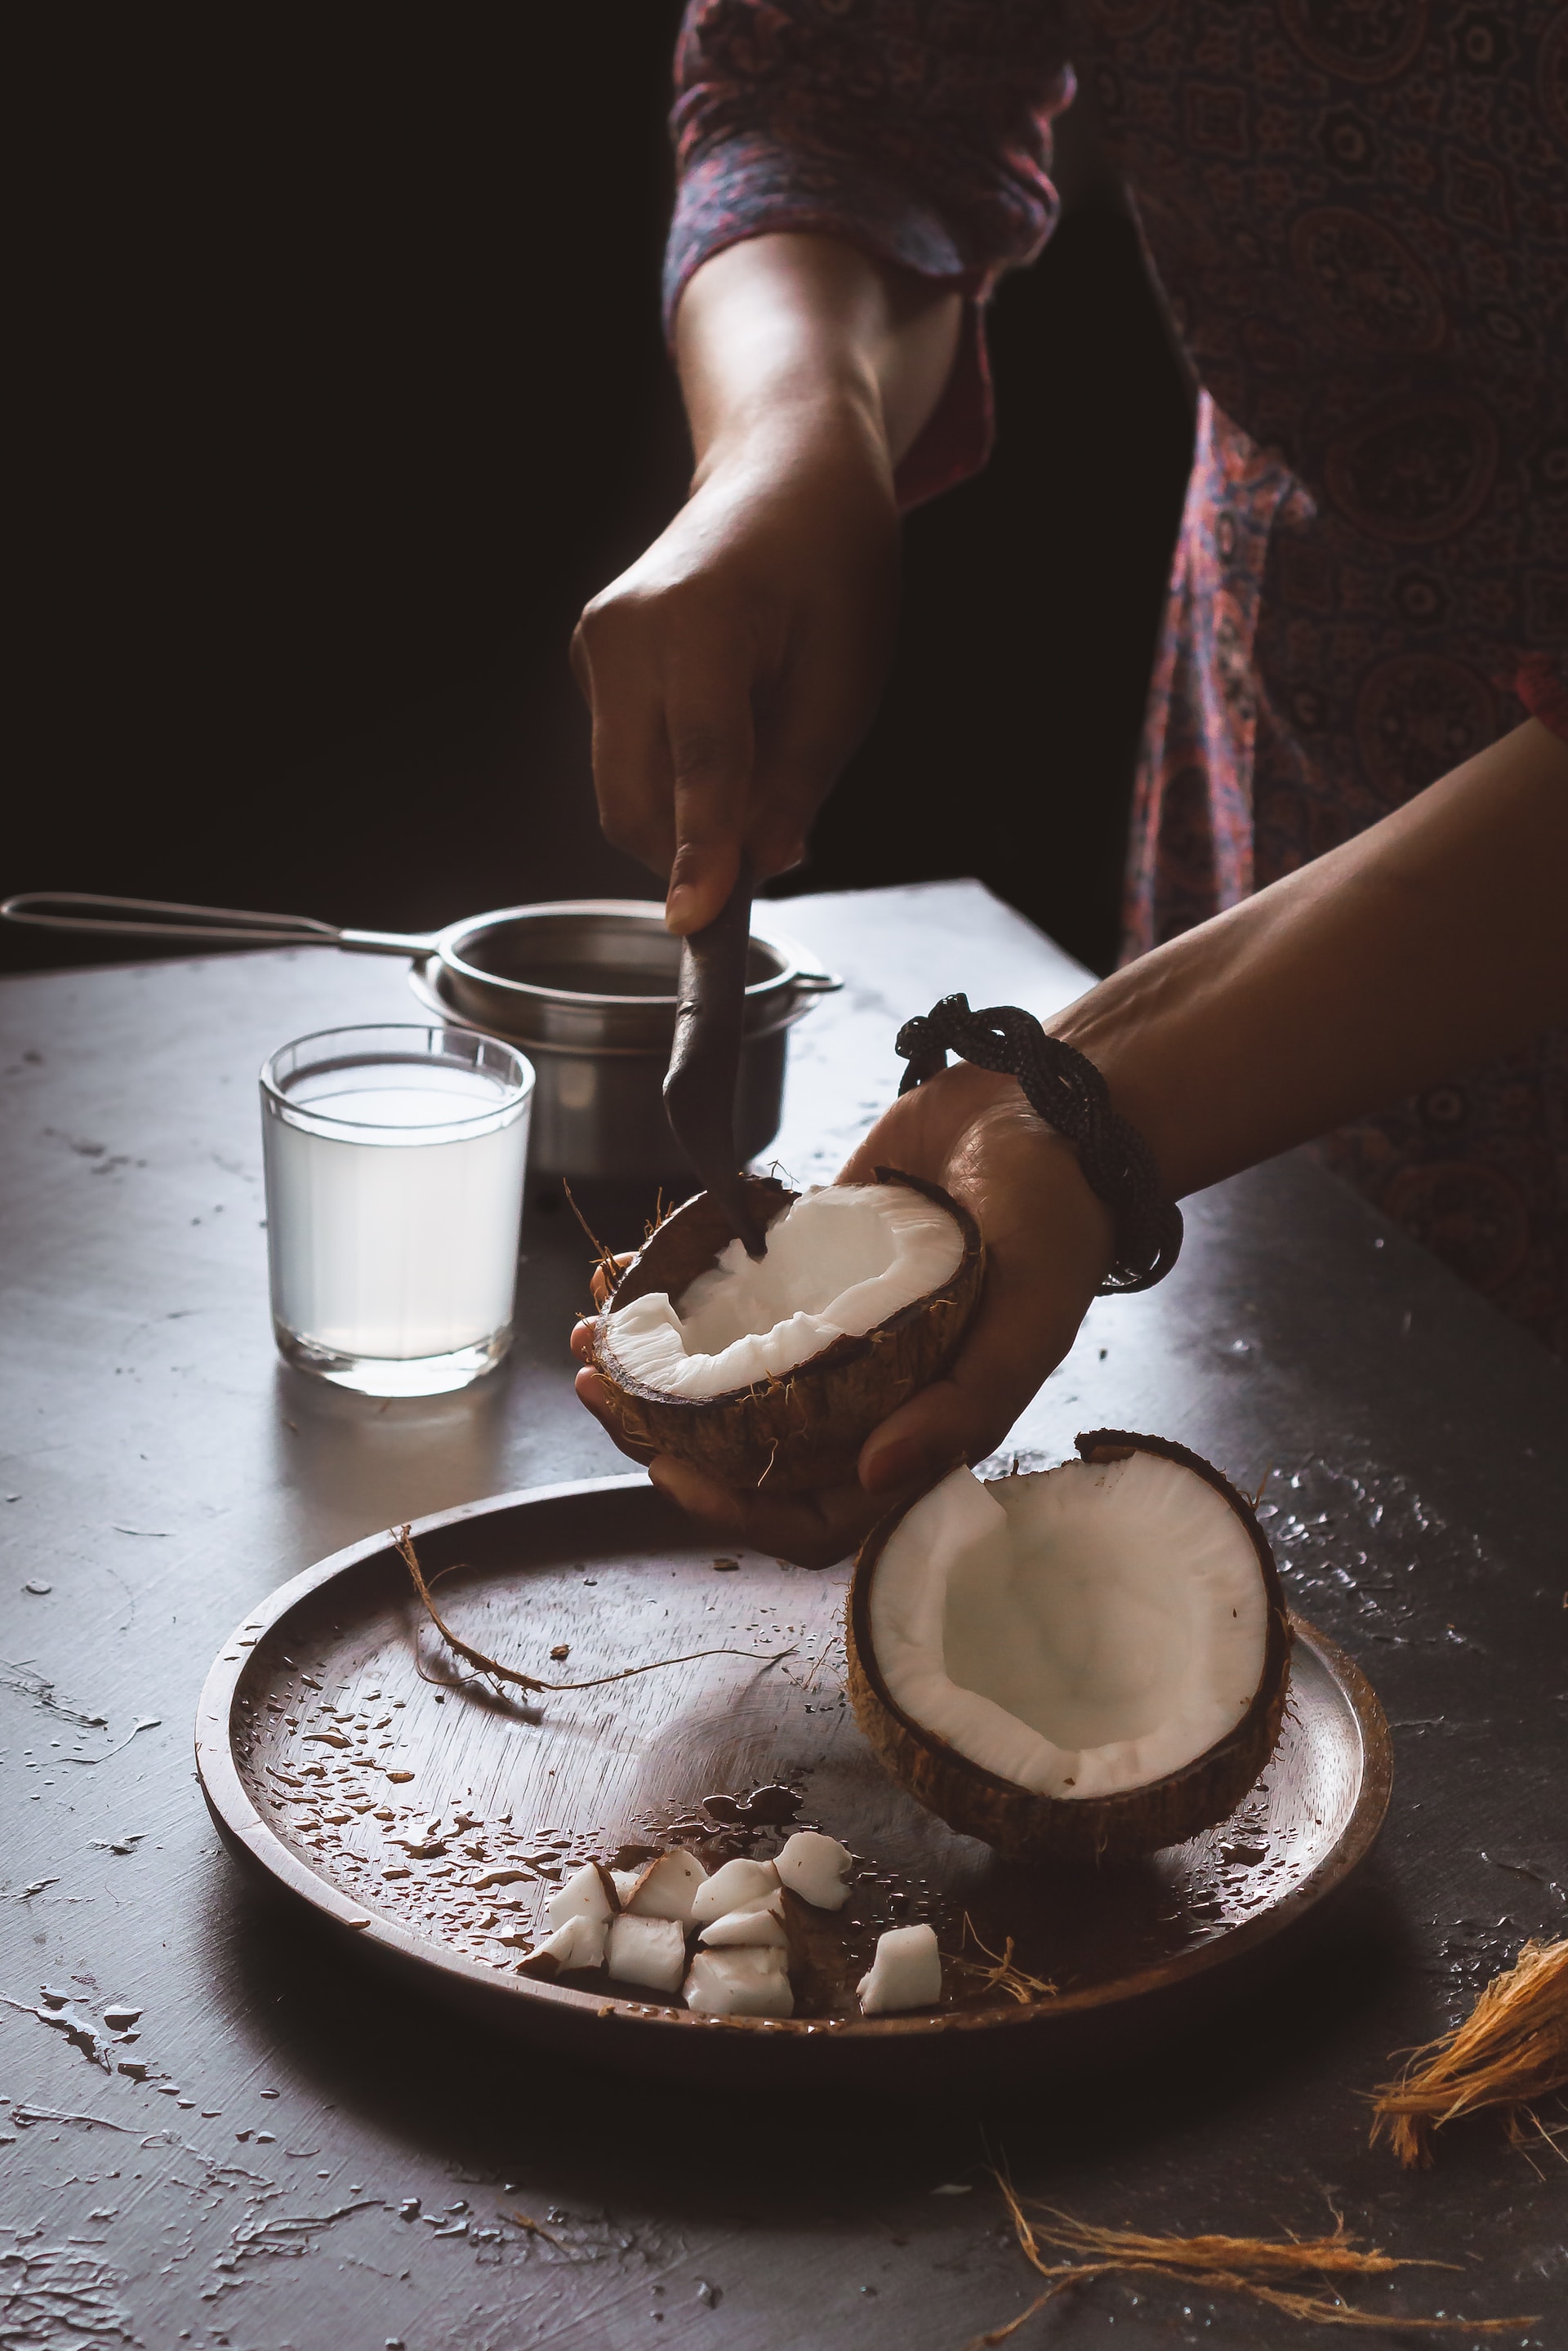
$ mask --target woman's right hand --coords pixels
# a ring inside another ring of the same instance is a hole
[[[653,545],[586,608],[573,641],[573,666],[592,714],[594,777],[603,833],[668,880],[667,920],[681,934],[713,921],[733,888],[743,846],[759,882],[800,862],[814,814],[871,719],[890,657],[897,595],[897,522],[887,450],[877,423],[834,397],[789,409],[711,453],[685,507]]]
[[[594,778],[604,834],[667,879],[669,928],[684,935],[715,919],[733,888],[743,847],[761,881],[800,861],[814,814],[870,722],[891,656],[897,596],[898,525],[893,470],[935,408],[951,369],[961,321],[958,294],[892,267],[831,236],[777,232],[745,239],[708,257],[689,279],[676,312],[676,350],[697,461],[689,501],[646,553],[587,607],[573,641],[573,667],[592,712]]]

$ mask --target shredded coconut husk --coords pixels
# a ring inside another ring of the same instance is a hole
[[[1568,2087],[1568,1938],[1551,1944],[1527,1942],[1513,1967],[1491,1980],[1461,2025],[1411,2053],[1403,2075],[1376,2091],[1372,2144],[1386,2137],[1398,2161],[1407,2168],[1432,2167],[1434,2131],[1461,2116],[1490,2107],[1503,2111],[1511,2141],[1521,2146],[1534,2134],[1561,2154],[1555,2138],[1533,2111],[1539,2102]]]
[[[575,1198],[570,1183],[563,1176],[562,1186],[567,1201],[577,1222],[594,1250],[596,1262],[596,1272],[607,1296],[612,1296],[626,1260],[619,1258],[601,1241],[589,1224]],[[662,1217],[662,1191],[653,1220],[647,1228],[647,1238],[651,1237]]]
[[[981,1978],[977,1992],[1001,1991],[1023,2006],[1057,1995],[1059,1987],[1019,1968],[1013,1962],[1014,1938],[1007,1935],[1000,1954],[985,1942],[966,1912],[963,1920],[963,1940],[971,1940],[984,1956],[978,1960],[963,1954],[943,1954],[948,1963]]]
[[[971,2338],[965,2351],[980,2351],[1005,2342],[1045,2304],[1067,2289],[1112,2274],[1172,2278],[1190,2292],[1234,2293],[1294,2319],[1327,2325],[1406,2332],[1455,2330],[1474,2335],[1500,2333],[1540,2323],[1538,2318],[1404,2317],[1359,2309],[1343,2300],[1332,2282],[1342,2277],[1374,2277],[1413,2267],[1455,2270],[1458,2264],[1394,2257],[1373,2246],[1363,2248],[1337,2213],[1333,2233],[1314,2239],[1158,2235],[1094,2226],[1044,2205],[1035,2207],[1047,2217],[1037,2224],[1030,2220],[1009,2180],[1000,2171],[995,2175],[1026,2259],[1049,2285],[1027,2310],[1003,2325]],[[1325,2290],[1298,2290],[1291,2280],[1322,2279]],[[1044,2247],[1066,2252],[1068,2260],[1051,2262]]]

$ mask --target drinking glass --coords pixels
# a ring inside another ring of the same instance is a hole
[[[289,1364],[378,1397],[424,1395],[461,1388],[492,1368],[508,1349],[512,1329],[533,1068],[513,1047],[480,1034],[439,1024],[398,1024],[326,1030],[296,1040],[272,1055],[260,1072],[272,1311],[277,1347]]]

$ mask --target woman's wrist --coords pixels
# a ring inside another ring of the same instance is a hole
[[[1175,1018],[1162,984],[1164,972],[1146,958],[1113,975],[1048,1025],[1048,1031],[1091,1061],[1104,1080],[1113,1109],[1136,1131],[1151,1153],[1166,1198],[1180,1198],[1194,1186],[1186,1125],[1182,1117],[1180,1096],[1172,1084],[1188,1027],[1185,1017]]]
[[[773,386],[727,409],[701,441],[692,479],[693,494],[730,486],[744,496],[758,487],[779,487],[793,480],[832,478],[859,486],[892,507],[894,463],[873,387],[837,379]]]
[[[1069,1260],[1079,1269],[1085,1307],[1116,1260],[1116,1233],[1113,1213],[1089,1185],[1074,1146],[1034,1113],[1016,1078],[958,1061],[925,1083],[904,1101],[916,1104],[926,1094],[954,1122],[955,1137],[946,1165],[946,1187],[963,1199],[979,1177],[1009,1176],[1019,1198],[1035,1197],[1058,1228]]]
[[[958,343],[963,306],[954,290],[891,265],[837,237],[782,231],[742,241],[714,255],[696,270],[683,294],[675,320],[676,353],[701,481],[710,468],[777,436],[830,438],[873,450],[888,473],[915,440],[941,397]]]
[[[973,1010],[963,995],[950,995],[902,1026],[895,1048],[908,1064],[900,1102],[914,1102],[938,1089],[946,1101],[955,1086],[968,1090],[977,1133],[1021,1123],[1025,1134],[1051,1140],[1096,1203],[1102,1283],[1107,1291],[1143,1290],[1162,1280],[1176,1263],[1182,1243],[1182,1221],[1145,1141],[1112,1102],[1103,1074],[1088,1057],[1061,1037],[1048,1037],[1034,1016],[1016,1006]],[[963,1078],[945,1065],[947,1053],[956,1054]]]

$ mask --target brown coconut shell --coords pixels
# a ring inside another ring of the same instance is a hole
[[[608,1410],[621,1436],[633,1447],[675,1457],[730,1489],[802,1490],[851,1479],[863,1441],[900,1404],[937,1378],[954,1354],[979,1298],[984,1278],[984,1244],[973,1217],[939,1187],[890,1168],[876,1169],[876,1183],[904,1185],[948,1209],[960,1228],[965,1248],[950,1281],[908,1305],[862,1337],[842,1337],[786,1374],[712,1397],[683,1398],[646,1386],[631,1376],[615,1357],[609,1314],[643,1295],[663,1290],[675,1300],[713,1264],[733,1236],[727,1218],[707,1194],[698,1194],[663,1222],[627,1268],[593,1329],[591,1362],[606,1384]],[[799,1196],[770,1177],[744,1179],[760,1221],[769,1221]]]
[[[1223,1497],[1244,1526],[1256,1553],[1268,1603],[1265,1656],[1257,1688],[1245,1714],[1225,1738],[1175,1772],[1136,1789],[1080,1801],[1041,1795],[992,1774],[903,1712],[886,1688],[870,1639],[870,1603],[877,1565],[889,1537],[913,1503],[887,1516],[867,1537],[856,1560],[847,1606],[848,1686],[856,1719],[880,1761],[901,1785],[959,1833],[979,1838],[1009,1859],[1096,1864],[1134,1858],[1185,1841],[1229,1816],[1252,1787],[1277,1744],[1289,1686],[1291,1632],[1277,1568],[1250,1502],[1212,1465],[1176,1442],[1145,1435],[1102,1430],[1078,1436],[1077,1449],[1085,1462],[1111,1462],[1142,1450],[1175,1462],[1198,1475]]]

